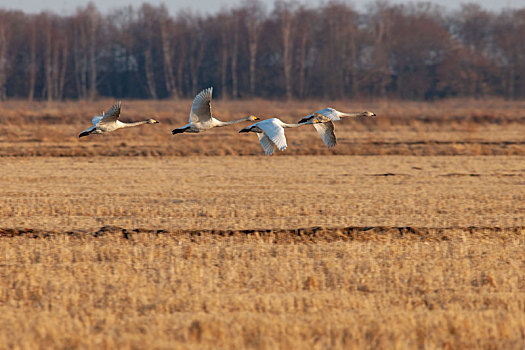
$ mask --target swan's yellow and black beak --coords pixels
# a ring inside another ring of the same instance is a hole
[[[159,121],[155,120],[154,119],[154,124],[161,123]]]

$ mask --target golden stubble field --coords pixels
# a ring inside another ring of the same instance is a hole
[[[245,157],[68,157],[56,158],[38,157],[4,158],[0,183],[2,227],[32,228],[52,231],[93,230],[108,225],[137,228],[176,230],[287,229],[318,226],[330,227],[363,226],[466,227],[516,227],[525,224],[525,156],[494,157],[332,156],[267,157],[262,155]]]
[[[525,340],[525,159],[521,157],[300,156],[296,157],[77,157],[67,158],[27,157],[2,159],[0,230],[0,344],[7,348],[321,348],[522,348]]]
[[[255,349],[340,348],[454,349],[475,348],[521,349],[525,348],[525,123],[520,102],[490,101],[450,101],[428,104],[378,102],[362,105],[331,104],[344,110],[371,109],[379,115],[376,120],[350,120],[336,125],[340,144],[333,150],[327,150],[311,127],[287,131],[289,150],[265,158],[255,136],[235,134],[241,126],[174,138],[168,131],[185,122],[189,101],[125,102],[126,120],[136,120],[153,109],[162,124],[77,140],[78,132],[88,126],[92,109],[110,101],[76,103],[30,104],[22,109],[17,101],[0,104],[0,278],[0,348],[159,348],[251,348]],[[264,116],[280,115],[288,123],[322,105],[317,103],[254,101]],[[246,101],[217,101],[216,111],[227,120],[244,116]]]

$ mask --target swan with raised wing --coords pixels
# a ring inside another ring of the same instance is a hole
[[[83,131],[79,134],[79,138],[93,134],[101,134],[110,132],[114,131],[118,129],[137,126],[147,124],[155,124],[160,122],[154,119],[149,119],[142,121],[128,123],[122,122],[118,120],[120,115],[121,109],[121,101],[112,106],[111,109],[101,115],[92,117],[92,121],[93,125],[89,128]]]
[[[377,115],[373,112],[367,111],[355,113],[344,113],[336,110],[332,108],[324,108],[305,117],[300,120],[298,124],[303,124],[309,121],[314,119],[319,122],[312,125],[314,126],[321,138],[328,148],[334,147],[337,143],[335,133],[334,131],[335,127],[333,123],[334,121],[338,121],[345,117],[372,117]]]
[[[198,133],[216,127],[226,126],[245,121],[251,121],[260,120],[256,116],[251,116],[237,120],[226,122],[220,121],[212,116],[211,101],[213,88],[211,87],[201,91],[194,99],[190,112],[189,119],[189,123],[176,129],[172,130],[172,134],[185,133],[185,132],[194,133]]]
[[[275,145],[281,152],[287,148],[287,143],[284,131],[284,128],[293,128],[311,124],[320,123],[317,119],[313,118],[303,123],[289,124],[283,122],[277,118],[271,118],[258,122],[240,130],[239,133],[244,133],[253,132],[257,134],[261,145],[266,155],[273,155]]]

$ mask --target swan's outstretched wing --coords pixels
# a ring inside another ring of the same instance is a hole
[[[334,131],[334,125],[332,121],[328,121],[330,122],[318,123],[313,124],[314,127],[317,131],[326,145],[330,148],[334,147],[336,144],[336,137]]]
[[[277,124],[277,122],[272,118],[256,124],[263,130],[266,135],[275,145],[280,151],[282,151],[287,148],[287,144],[283,127]]]
[[[199,93],[195,98],[192,105],[190,113],[189,122],[192,123],[201,123],[209,121],[212,117],[211,110],[211,103],[213,87],[209,88],[204,90]]]
[[[99,124],[103,124],[110,123],[117,121],[120,115],[121,107],[121,101],[119,101],[110,108],[104,115],[99,122]]]
[[[325,108],[323,109],[318,111],[312,114],[317,114],[321,115],[327,118],[332,121],[338,121],[340,120],[340,116],[338,111],[337,111],[332,108]]]
[[[325,108],[321,110],[320,110],[302,118],[299,122],[299,123],[303,123],[307,122],[311,120],[315,117],[317,117],[317,121],[318,120],[322,122],[333,121],[339,121],[340,117],[339,112],[331,108]]]
[[[259,141],[266,155],[272,155],[274,151],[274,145],[271,141],[266,134],[262,133],[257,133],[257,135],[259,139]]]
[[[98,124],[103,117],[104,116],[94,116],[92,119],[92,123],[94,126]]]
[[[95,129],[95,125],[92,126],[88,128],[89,129],[84,130],[79,134],[79,138],[86,136],[87,136]]]

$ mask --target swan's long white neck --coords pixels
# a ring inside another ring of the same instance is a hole
[[[133,122],[128,123],[120,122],[120,127],[132,127],[141,125],[149,123],[148,122],[148,120],[143,121]]]
[[[343,117],[358,117],[362,115],[363,114],[362,112],[352,113],[347,113],[339,112],[339,116],[342,118]]]
[[[221,121],[216,119],[216,126],[225,126],[230,125],[241,122],[249,120],[249,117],[245,117],[247,118],[244,118],[236,120],[225,122]]]
[[[302,126],[312,124],[316,123],[314,122],[316,121],[312,119],[312,120],[302,123],[288,124],[283,122],[281,125],[284,128],[293,128]]]

